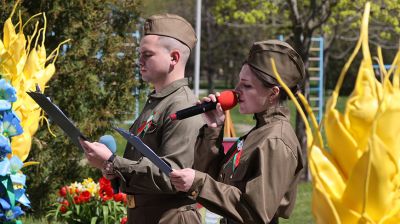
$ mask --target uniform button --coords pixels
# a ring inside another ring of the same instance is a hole
[[[191,194],[191,196],[196,197],[197,196],[197,192],[196,191],[192,191]]]

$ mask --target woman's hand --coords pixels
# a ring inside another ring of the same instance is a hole
[[[222,126],[224,123],[225,119],[225,115],[220,104],[221,103],[217,103],[216,108],[217,109],[206,112],[202,114],[205,121],[209,127],[215,127]],[[207,97],[203,97],[202,100],[203,101],[198,101],[198,105],[199,104],[206,102],[217,102],[217,97],[219,97],[220,93],[218,92],[214,95],[215,94],[211,94]]]
[[[172,184],[178,191],[187,192],[188,192],[192,185],[194,180],[195,175],[195,171],[194,170],[189,168],[184,168],[186,169],[177,170],[173,170],[170,174],[170,179]]]

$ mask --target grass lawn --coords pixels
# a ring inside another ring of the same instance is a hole
[[[312,183],[310,182],[304,182],[306,183],[301,183],[298,188],[296,204],[293,212],[290,218],[288,219],[280,219],[279,223],[286,224],[311,224],[313,223],[313,219],[311,211],[311,203],[312,187]]]
[[[46,219],[42,218],[43,219],[36,219],[32,217],[28,216],[23,216],[25,217],[22,217],[21,221],[23,222],[21,223],[28,224],[45,224],[49,223]],[[58,224],[58,222],[51,222],[54,224]]]
[[[310,224],[314,223],[313,218],[311,212],[311,203],[312,185],[310,182],[307,182],[299,184],[297,198],[295,207],[293,212],[290,218],[288,219],[282,219],[282,217],[279,221],[280,224]],[[205,220],[205,212],[204,208],[202,208],[199,210],[202,215],[203,219],[203,223],[205,223],[204,218]]]

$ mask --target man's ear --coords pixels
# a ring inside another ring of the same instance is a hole
[[[172,50],[170,54],[171,60],[171,65],[175,65],[179,62],[180,58],[180,52],[177,50]]]

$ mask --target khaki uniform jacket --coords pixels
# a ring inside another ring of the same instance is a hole
[[[297,184],[300,177],[299,173],[303,167],[299,142],[289,122],[289,110],[285,107],[277,107],[256,115],[257,124],[243,139],[242,153],[237,168],[233,165],[236,158],[232,152],[238,147],[236,142],[225,156],[222,145],[222,128],[209,128],[205,126],[201,129],[196,145],[196,157],[195,166],[196,171],[194,183],[189,191],[197,201],[211,211],[222,215],[228,219],[229,223],[268,223],[275,217],[281,217],[288,218],[294,206],[296,195]]]
[[[200,116],[195,116],[187,119],[171,121],[168,116],[177,111],[194,105],[197,100],[188,86],[188,79],[182,79],[174,82],[158,93],[151,93],[140,115],[131,127],[130,132],[141,137],[142,141],[146,144],[159,156],[174,169],[190,168],[193,166],[194,154],[194,147],[197,135],[200,128],[204,124]],[[164,217],[157,217],[157,209],[160,213],[168,213],[168,209],[174,209],[184,204],[193,204],[194,200],[188,200],[183,193],[177,193],[175,189],[171,185],[169,177],[165,174],[147,158],[143,157],[141,153],[128,143],[125,150],[123,158],[117,156],[114,161],[114,168],[121,178],[120,185],[123,192],[129,195],[141,196],[144,206],[137,204],[134,209],[128,209],[128,215],[129,223],[158,223],[157,220]],[[149,214],[143,209],[139,207],[152,207]]]

